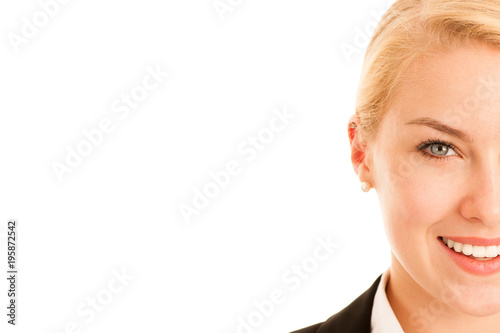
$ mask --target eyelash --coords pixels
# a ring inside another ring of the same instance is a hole
[[[429,139],[429,140],[421,142],[417,147],[417,151],[421,153],[422,156],[427,157],[431,160],[438,162],[442,161],[443,162],[449,158],[458,155],[440,156],[435,155],[424,150],[427,148],[432,145],[436,144],[446,146],[452,149],[456,152],[456,148],[452,143],[445,141],[444,141],[437,139]]]

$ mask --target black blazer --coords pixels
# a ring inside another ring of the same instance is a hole
[[[290,333],[370,333],[371,325],[371,315],[375,293],[380,282],[382,274],[374,282],[371,287],[341,311],[333,315],[324,322],[319,323]]]

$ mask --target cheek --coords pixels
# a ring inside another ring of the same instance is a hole
[[[376,190],[380,200],[382,209],[386,210],[389,216],[396,215],[399,220],[408,221],[420,220],[419,224],[429,224],[441,218],[455,206],[460,190],[460,171],[456,162],[436,162],[430,161],[416,153],[405,153],[395,149],[387,149],[380,154],[375,163]],[[399,153],[392,155],[387,151],[395,151]]]
[[[410,148],[394,146],[384,149],[379,146],[374,156],[373,162],[376,190],[380,203],[386,234],[394,253],[404,249],[411,255],[415,255],[415,247],[433,241],[436,236],[433,228],[441,222],[458,213],[457,205],[460,169],[454,162],[438,162],[430,161],[416,152],[409,152]],[[386,143],[383,139],[382,145]]]
[[[385,231],[392,250],[397,257],[412,255],[418,253],[422,254],[425,249],[421,248],[426,241],[427,230],[432,227],[436,213],[433,208],[427,206],[428,201],[432,201],[427,195],[427,191],[419,190],[417,183],[408,182],[408,186],[400,186],[387,193],[384,200],[383,211],[383,218]],[[414,250],[419,247],[418,251]],[[430,209],[422,209],[427,207]],[[405,258],[399,258],[400,260]]]
[[[439,225],[440,221],[445,221],[447,217],[457,213],[453,195],[449,192],[452,187],[447,188],[446,183],[448,177],[434,176],[428,172],[428,167],[426,171],[414,170],[411,175],[403,178],[385,178],[383,185],[377,193],[381,202],[381,207],[386,235],[393,251],[398,256],[404,256],[427,255],[427,245],[435,239],[438,235],[434,233],[434,227]],[[412,258],[399,258],[404,261]],[[418,245],[420,251],[414,251]]]

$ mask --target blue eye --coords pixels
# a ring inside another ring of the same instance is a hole
[[[454,151],[456,148],[452,143],[443,141],[438,139],[430,139],[420,143],[417,147],[417,151],[419,151],[423,157],[429,157],[429,160],[433,159],[437,161],[443,161],[453,156],[458,156],[458,154],[452,155],[446,155],[450,150]],[[426,149],[430,147],[430,151]]]

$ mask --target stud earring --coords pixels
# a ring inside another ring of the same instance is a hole
[[[362,191],[367,192],[371,189],[371,187],[370,183],[366,182],[362,182],[361,185],[361,187]]]
[[[356,128],[357,126],[355,122],[351,122],[350,125],[351,128]]]

